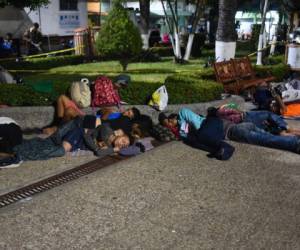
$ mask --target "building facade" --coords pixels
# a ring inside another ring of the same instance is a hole
[[[87,0],[51,0],[47,6],[38,8],[37,10],[32,11],[26,10],[32,22],[36,22],[39,23],[42,34],[48,36],[70,36],[74,34],[74,30],[78,28],[84,28],[88,26],[88,21]]]

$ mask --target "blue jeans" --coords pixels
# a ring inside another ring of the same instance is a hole
[[[299,148],[300,143],[296,136],[279,136],[273,135],[257,127],[252,123],[241,123],[232,126],[228,132],[228,137],[230,140],[252,144],[262,146],[279,149],[290,151],[294,152],[299,153],[300,146]]]
[[[280,128],[284,130],[288,129],[287,128],[287,124],[282,117],[271,112],[267,111],[250,111],[244,113],[244,117],[243,121],[245,122],[254,123],[258,128],[265,129],[264,121],[271,118],[277,125]]]

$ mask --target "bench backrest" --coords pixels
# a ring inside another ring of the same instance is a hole
[[[231,62],[233,61],[224,61],[222,62],[218,62],[214,63],[214,68],[216,76],[218,82],[224,83],[228,83],[236,81],[236,75],[233,63]]]
[[[241,79],[247,79],[252,78],[254,77],[254,73],[251,62],[249,58],[250,57],[243,57],[245,58],[241,58],[231,59],[237,77]]]

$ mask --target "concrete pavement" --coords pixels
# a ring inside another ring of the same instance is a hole
[[[208,158],[205,152],[190,148],[177,141],[157,148],[150,152],[103,169],[84,177],[35,196],[31,200],[14,204],[0,210],[0,249],[252,249],[300,249],[300,156],[292,153],[242,144],[232,144],[238,146],[234,155],[229,161],[223,162]]]

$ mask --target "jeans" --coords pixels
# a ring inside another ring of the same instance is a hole
[[[266,119],[271,119],[276,123],[278,127],[284,130],[288,129],[287,128],[287,124],[282,117],[271,112],[267,111],[250,111],[244,113],[244,117],[243,121],[245,122],[254,123],[258,128],[265,129],[264,121],[268,120]]]
[[[299,153],[300,145],[299,141],[296,136],[279,136],[273,135],[259,128],[252,123],[241,123],[233,126],[229,129],[228,133],[228,137],[230,140],[252,144],[262,146],[279,149],[290,151],[294,152]]]

